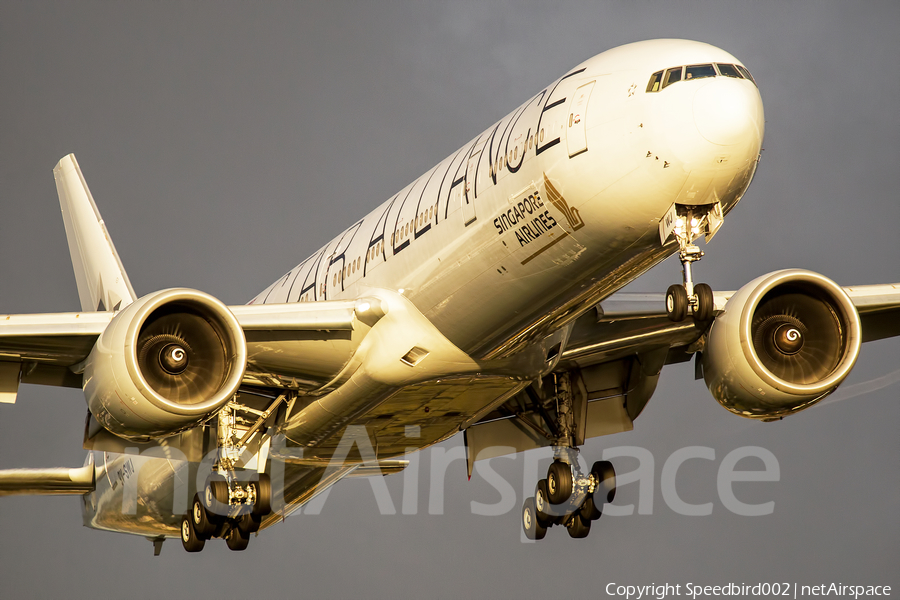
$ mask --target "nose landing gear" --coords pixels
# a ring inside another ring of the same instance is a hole
[[[711,287],[705,283],[693,284],[692,264],[700,260],[705,254],[693,242],[702,233],[706,233],[709,239],[722,223],[721,207],[717,204],[699,218],[689,208],[684,215],[679,214],[674,219],[674,225],[671,232],[679,244],[679,258],[682,264],[683,274],[683,285],[671,285],[666,292],[666,310],[668,318],[674,322],[682,322],[690,312],[697,322],[706,322],[712,318],[714,310],[714,297]]]

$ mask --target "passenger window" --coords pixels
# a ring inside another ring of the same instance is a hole
[[[720,74],[723,76],[742,79],[744,78],[734,65],[730,64],[721,64],[717,63],[716,65]]]
[[[662,87],[664,88],[668,86],[681,80],[682,74],[682,67],[676,67],[678,68],[667,69],[665,76],[665,80]]]
[[[663,71],[658,71],[652,75],[650,79],[647,87],[646,92],[655,92],[659,91],[663,73]]]
[[[746,78],[750,80],[756,85],[755,79],[752,76],[749,71],[744,67],[740,65],[736,65],[736,67],[744,76]]]
[[[703,64],[701,65],[693,65],[685,67],[685,79],[688,80],[712,77],[716,77],[716,72],[712,64]]]

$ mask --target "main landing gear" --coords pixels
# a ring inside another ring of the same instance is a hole
[[[596,461],[587,475],[581,473],[577,461],[566,462],[560,457],[556,457],[548,470],[547,477],[537,483],[534,497],[527,499],[523,505],[522,522],[527,539],[536,540],[544,539],[547,529],[555,525],[565,526],[571,538],[585,538],[590,532],[592,522],[601,517],[603,504],[612,502],[616,493],[615,470],[609,461]],[[577,449],[568,448],[561,454],[574,458],[577,454]]]
[[[679,244],[680,249],[679,256],[683,270],[683,285],[676,284],[669,287],[666,294],[666,310],[668,318],[674,322],[682,322],[690,311],[696,322],[707,322],[713,317],[714,307],[714,298],[712,288],[705,283],[693,284],[692,263],[699,261],[705,255],[693,242],[704,229],[709,229],[709,214],[701,218],[689,214],[685,217],[679,215],[672,232]]]
[[[206,541],[215,537],[224,538],[229,549],[239,551],[246,549],[249,543],[250,534],[257,532],[264,517],[271,512],[271,480],[268,474],[250,470],[241,470],[236,468],[244,444],[262,425],[265,420],[284,398],[280,397],[265,412],[258,411],[236,404],[228,404],[218,415],[217,441],[219,453],[213,472],[207,480],[203,489],[194,496],[188,511],[182,518],[180,530],[183,546],[187,552],[198,552],[203,549]],[[257,418],[239,440],[235,427],[238,419],[235,413],[239,410],[255,414]],[[265,456],[257,456],[261,464],[265,465]]]
[[[258,474],[258,481],[249,481],[242,485],[235,481],[230,482],[222,475],[212,474],[202,493],[195,494],[188,511],[182,518],[180,531],[183,545],[187,552],[198,552],[203,549],[206,541],[213,538],[224,538],[229,549],[236,551],[244,550],[248,546],[250,534],[258,531],[264,516],[270,512],[271,485],[268,474]],[[246,502],[235,502],[235,492],[240,490],[245,493]]]
[[[548,469],[546,478],[537,482],[534,496],[525,500],[522,515],[522,524],[527,539],[540,540],[546,535],[547,529],[555,525],[565,526],[571,538],[585,538],[590,532],[592,522],[600,518],[603,505],[613,501],[616,491],[615,470],[609,461],[596,461],[588,474],[582,473],[577,459],[579,450],[574,445],[575,434],[573,405],[567,376],[563,375],[553,381],[556,388],[557,416],[552,428],[558,433],[554,446],[554,460]]]

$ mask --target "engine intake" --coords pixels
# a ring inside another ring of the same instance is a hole
[[[732,296],[711,327],[703,357],[704,377],[711,392],[718,402],[730,411],[745,417],[766,420],[777,419],[808,407],[833,392],[849,373],[856,361],[861,343],[861,329],[858,313],[846,293],[830,279],[811,271],[792,269],[767,274],[747,284]]]
[[[123,438],[140,441],[164,437],[193,426],[220,409],[234,394],[242,380],[246,363],[246,342],[240,325],[225,305],[208,294],[188,289],[169,289],[145,296],[119,312],[99,338],[87,360],[84,373],[84,391],[90,412],[108,430]]]

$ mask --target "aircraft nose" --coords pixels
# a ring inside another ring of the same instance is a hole
[[[693,115],[698,132],[708,141],[716,145],[730,146],[751,141],[761,141],[764,127],[761,101],[757,88],[748,81],[718,77],[705,83],[695,94],[693,104]]]

